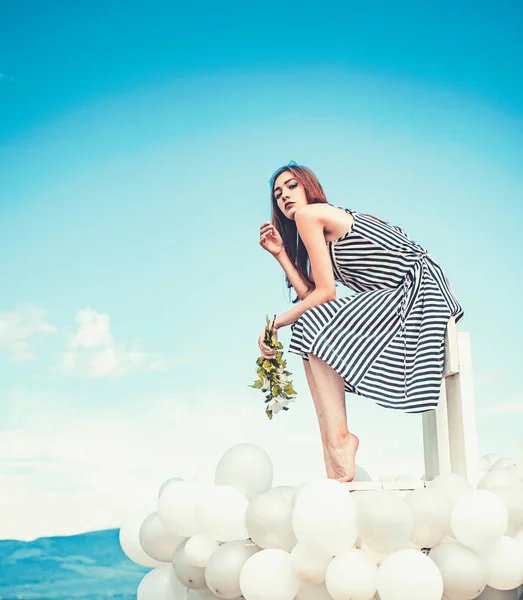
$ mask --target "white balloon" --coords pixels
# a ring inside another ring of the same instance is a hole
[[[207,588],[205,577],[205,569],[192,566],[188,561],[185,552],[185,547],[188,540],[184,540],[178,547],[173,558],[172,567],[177,578],[186,588],[195,589],[203,589]]]
[[[129,559],[138,564],[143,566],[152,568],[166,566],[165,562],[159,561],[152,558],[145,552],[140,543],[139,536],[140,529],[143,522],[150,512],[149,508],[145,509],[139,508],[128,516],[122,525],[119,534],[119,539],[122,550],[127,555]]]
[[[431,548],[440,543],[450,531],[450,516],[451,506],[446,496],[440,490],[432,488],[422,488],[414,490],[406,495],[404,499],[407,504],[410,508],[413,516],[414,522],[410,539],[422,548]]]
[[[291,552],[290,557],[291,565],[296,575],[301,581],[313,584],[319,584],[325,581],[325,576],[326,570],[333,557],[332,555],[322,555],[317,553],[308,546],[298,542]]]
[[[489,467],[493,467],[491,466],[498,460],[502,458],[500,455],[493,453],[489,453],[491,454],[483,455],[482,460],[486,462]]]
[[[492,587],[487,586],[480,596],[477,597],[477,600],[518,600],[518,590],[514,589],[509,591],[503,591],[491,588]]]
[[[510,590],[523,584],[523,547],[515,540],[506,536],[504,536],[494,542],[493,546],[489,550],[484,556],[486,575],[486,581],[489,586],[501,590]]]
[[[184,537],[191,537],[201,532],[199,526],[196,516],[196,507],[198,502],[205,494],[208,489],[207,485],[189,481],[182,481],[178,482],[174,482],[165,488],[158,501],[158,513],[165,526],[169,529]]]
[[[196,509],[196,513],[200,529],[207,536],[222,542],[247,539],[249,535],[245,525],[245,516],[249,503],[248,499],[237,489],[226,485],[214,485],[199,502]]]
[[[215,484],[231,486],[237,489],[246,497],[250,499],[259,494],[266,491],[271,487],[273,478],[273,466],[270,458],[266,451],[254,444],[243,443],[234,446],[225,452],[217,465],[215,479]]]
[[[404,548],[413,549],[417,551],[422,551],[424,547],[423,547],[419,544],[417,544],[409,540]]]
[[[183,538],[172,531],[167,529],[161,520],[157,512],[155,512],[146,517],[139,530],[139,538],[140,544],[145,552],[154,559],[163,562],[171,562],[177,547],[182,542]]]
[[[240,587],[245,600],[293,600],[298,592],[300,583],[291,566],[289,553],[279,549],[264,549],[250,557],[243,566],[240,576]]]
[[[515,466],[516,466],[516,463],[514,459],[505,457],[497,460],[493,463],[491,468],[494,469],[504,469],[508,467]]]
[[[214,594],[208,589],[201,589],[197,590],[188,590],[187,596],[186,600],[217,600],[218,596]],[[241,600],[239,598],[235,600]]]
[[[218,549],[220,545],[218,541],[214,540],[203,534],[198,534],[188,539],[185,548],[185,554],[188,561],[192,566],[200,568],[205,568],[207,562],[214,551]]]
[[[461,496],[452,508],[451,517],[451,529],[453,534],[462,544],[478,551],[504,534],[508,524],[508,514],[505,505],[495,494],[487,490],[473,490]]]
[[[473,473],[471,473],[468,479],[472,486],[472,489],[477,489],[478,484],[485,476],[489,471],[487,470],[478,470]]]
[[[317,553],[307,545],[298,542],[291,552],[290,557],[291,565],[296,575],[301,581],[313,584],[319,584],[325,581],[325,576],[326,570],[333,557],[332,555],[322,555]]]
[[[451,600],[470,600],[477,597],[485,588],[486,584],[484,563],[482,559],[472,550],[460,544],[441,544],[431,549],[428,555],[438,567],[442,575],[444,587],[444,595]]]
[[[483,471],[487,472],[486,471],[490,470],[491,466],[492,466],[490,462],[486,460],[484,459],[486,458],[481,457],[478,462],[478,466],[479,470]]]
[[[378,569],[377,590],[381,600],[441,600],[443,592],[443,580],[440,572],[435,563],[426,555],[415,550],[407,549],[402,549],[386,557]]]
[[[283,493],[276,489],[272,489],[253,497],[246,511],[245,518],[246,528],[251,539],[261,548],[279,548],[290,552],[297,542],[292,525],[293,505],[292,500],[287,499]]]
[[[479,489],[490,490],[496,487],[511,487],[523,489],[523,486],[517,477],[509,471],[505,469],[493,469],[486,474],[479,482],[477,488]]]
[[[271,489],[276,490],[280,492],[294,505],[297,487],[287,485],[283,485],[281,486],[276,486]]]
[[[159,489],[158,493],[158,497],[160,497],[167,486],[173,483],[179,482],[184,480],[181,478],[174,477],[169,479],[162,483],[162,484]]]
[[[297,539],[301,542],[309,546],[316,552],[320,554],[333,556],[338,553],[352,548],[357,537],[355,507],[354,499],[342,483],[332,479],[323,479],[305,485],[300,491],[296,499],[293,515],[293,526]]]
[[[445,495],[452,507],[459,497],[465,493],[472,490],[472,485],[463,477],[454,473],[450,473],[436,476],[429,484],[428,487],[441,491]]]
[[[510,466],[505,469],[506,470],[517,478],[522,485],[523,483],[523,469],[520,465],[516,465],[514,466]]]
[[[255,544],[243,541],[233,541],[223,545],[213,553],[207,564],[205,571],[205,576],[206,582],[210,590],[217,596],[221,598],[236,598],[241,595],[240,584],[240,574],[244,564],[251,556],[260,550]]]
[[[332,598],[325,587],[325,583],[316,584],[312,584],[308,583],[302,581],[297,594],[294,600],[332,600]]]
[[[405,547],[412,533],[414,521],[412,512],[404,499],[391,492],[376,492],[369,495],[365,502],[358,503],[357,520],[358,534],[364,544],[381,553],[391,553]]]
[[[137,592],[137,600],[184,600],[186,596],[186,592],[184,587],[178,581],[170,565],[168,567],[158,568],[153,570],[146,574],[139,584]]]
[[[515,536],[523,527],[523,489],[510,487],[494,487],[489,490],[496,494],[502,501],[507,509],[508,515],[508,524],[506,532],[506,536]]]
[[[380,565],[383,560],[389,555],[386,553],[382,553],[375,550],[363,542],[362,542],[361,546],[361,550],[366,554],[374,561],[376,565]]]
[[[372,478],[366,470],[362,467],[356,464],[355,467],[355,472],[353,481],[359,481],[363,482],[368,481],[372,481]]]
[[[371,600],[377,590],[377,579],[378,569],[375,562],[366,554],[362,550],[354,549],[338,555],[332,560],[327,569],[325,582],[327,590],[334,600]]]
[[[442,541],[441,543],[444,544],[460,544],[460,543],[450,532]]]

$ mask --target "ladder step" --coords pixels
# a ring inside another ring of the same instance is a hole
[[[423,480],[411,480],[409,481],[385,481],[381,482],[371,481],[355,481],[342,484],[350,491],[409,491],[426,487],[430,483]]]

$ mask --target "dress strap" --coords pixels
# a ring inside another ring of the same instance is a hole
[[[337,208],[338,208],[342,210],[346,210],[344,211],[351,213],[349,214],[353,214],[355,211],[351,209],[344,207],[337,206]]]

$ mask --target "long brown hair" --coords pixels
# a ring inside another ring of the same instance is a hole
[[[279,168],[270,178],[272,210],[272,223],[279,232],[282,238],[284,248],[291,261],[308,285],[308,291],[315,287],[310,275],[310,263],[308,253],[305,246],[298,233],[295,221],[288,218],[281,212],[274,195],[274,183],[280,174],[287,171],[303,186],[308,204],[323,203],[328,203],[323,189],[314,173],[306,167],[291,162],[287,165]],[[287,289],[292,287],[290,280],[286,275]],[[291,301],[295,303],[299,301],[298,297]]]
[[[298,165],[292,161],[287,165],[283,166],[276,170],[269,181],[271,189],[272,217],[272,223],[280,233],[285,251],[296,268],[308,285],[308,292],[316,286],[310,276],[310,263],[308,253],[305,246],[298,233],[295,221],[288,218],[281,212],[274,195],[274,183],[280,174],[287,171],[303,186],[308,204],[328,203],[323,188],[314,173],[306,167]],[[292,286],[289,278],[285,276],[286,284],[289,291]],[[382,223],[386,222],[371,215],[366,215]],[[298,296],[291,302],[295,303],[300,300]]]

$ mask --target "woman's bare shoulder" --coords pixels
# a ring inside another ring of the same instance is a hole
[[[333,205],[321,202],[321,203],[309,204],[300,208],[295,214],[306,215],[310,218],[315,218],[328,221],[334,219],[345,211]]]

